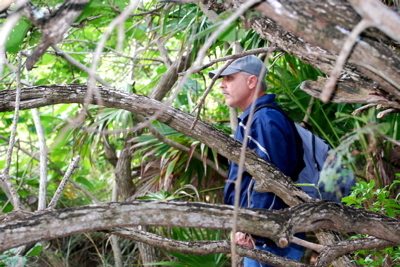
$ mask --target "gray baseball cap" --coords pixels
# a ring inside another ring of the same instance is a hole
[[[242,71],[247,72],[254,75],[259,76],[263,68],[264,64],[259,58],[253,55],[249,55],[241,58],[239,58],[234,61],[222,72],[218,78],[220,78],[223,76],[229,75]],[[212,78],[218,73],[219,69],[209,72],[209,77]],[[264,72],[262,76],[264,79],[265,73],[265,69]]]

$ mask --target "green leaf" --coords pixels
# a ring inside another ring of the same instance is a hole
[[[17,53],[20,49],[21,44],[22,44],[27,32],[32,24],[27,20],[23,19],[18,22],[18,23],[14,28],[10,34],[7,39],[6,46],[6,51],[10,53]]]
[[[34,256],[39,255],[39,254],[43,249],[43,245],[40,243],[36,243],[34,247],[33,247],[28,251],[26,255],[30,257],[30,256]]]
[[[8,266],[25,266],[27,261],[27,258],[22,256],[13,256],[2,259],[2,262]]]
[[[166,171],[165,178],[165,179],[169,179],[169,177],[173,171],[175,167],[176,163],[179,158],[180,157],[176,157],[168,166]]]
[[[142,25],[142,26],[137,27],[133,28],[132,26],[132,29],[125,34],[128,36],[132,36],[130,37],[139,41],[143,41],[146,40],[147,36],[145,32],[146,31],[146,27]]]
[[[209,35],[217,29],[221,24],[221,22],[214,24],[210,26],[204,30],[199,32],[193,36],[193,40],[200,39]]]
[[[46,53],[41,57],[40,63],[43,65],[47,65],[52,64],[55,62],[56,58],[56,57],[50,54]]]
[[[96,188],[95,187],[91,181],[87,179],[83,176],[80,176],[76,178],[76,181],[81,184],[85,186],[87,188],[92,190]]]
[[[108,16],[117,14],[117,11],[112,8],[109,4],[105,4],[103,1],[91,0],[85,7],[84,9],[76,21],[81,21],[86,19],[92,16],[101,15]],[[117,4],[114,5],[117,6]]]

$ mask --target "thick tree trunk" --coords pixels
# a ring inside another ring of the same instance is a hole
[[[120,153],[115,169],[115,177],[117,185],[119,197],[124,201],[132,195],[133,195],[135,191],[135,187],[132,180],[132,172],[131,168],[132,154],[130,150],[130,143],[125,142],[123,148]]]
[[[140,253],[142,263],[145,264],[160,262],[160,251],[154,246],[145,242],[139,240],[138,245],[138,246]],[[141,226],[137,227],[143,231],[148,232],[148,227],[146,226]],[[145,266],[153,267],[160,266],[158,265],[147,265]]]

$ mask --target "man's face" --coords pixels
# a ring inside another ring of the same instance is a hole
[[[251,90],[249,86],[248,79],[240,72],[229,75],[223,76],[221,82],[220,87],[225,98],[228,106],[236,108],[237,107],[244,111],[248,106],[251,102],[252,98]]]

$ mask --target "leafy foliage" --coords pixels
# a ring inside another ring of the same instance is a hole
[[[390,186],[386,186],[383,188],[375,188],[375,183],[373,179],[368,183],[363,181],[357,184],[350,196],[343,198],[343,201],[348,205],[352,205],[359,208],[363,208],[392,217],[400,218],[400,194],[399,187],[400,181],[398,180],[394,181]],[[381,250],[372,249],[374,250],[362,250],[355,253],[357,262],[363,266],[397,266],[400,262],[400,246],[393,247],[389,247]],[[400,173],[396,175],[400,178]]]

